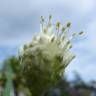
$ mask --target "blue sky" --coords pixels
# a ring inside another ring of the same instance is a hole
[[[74,45],[72,50],[76,55],[77,56],[69,66],[67,67],[66,72],[71,80],[72,76],[72,73],[74,70],[81,74],[81,77],[86,80],[96,80],[96,48],[95,50],[96,46],[96,0],[0,0],[0,61],[1,63],[3,59],[10,55],[19,53],[18,52],[18,48],[23,44],[31,40],[33,35],[39,32],[39,20],[41,15],[45,16],[47,18],[51,13],[53,16],[53,22],[55,22],[59,20],[63,23],[66,23],[66,21],[71,21],[72,23],[72,27],[70,31],[75,32],[79,32],[83,30],[85,31],[85,35],[83,37],[77,38],[77,42],[74,41]]]

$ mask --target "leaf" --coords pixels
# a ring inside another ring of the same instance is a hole
[[[13,73],[11,68],[9,64],[7,66],[6,75],[6,79],[7,79],[4,92],[3,96],[10,96],[12,89],[12,81]]]

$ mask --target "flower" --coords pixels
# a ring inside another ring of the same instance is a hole
[[[67,32],[66,27],[62,27],[61,23],[59,22],[56,23],[56,26],[52,26],[54,25],[51,23],[52,16],[49,16],[49,19],[48,24],[45,24],[45,21],[43,17],[41,17],[40,28],[40,33],[33,37],[32,41],[20,48],[20,56],[22,60],[21,61],[22,69],[23,67],[22,71],[28,83],[29,83],[29,87],[32,88],[32,86],[35,88],[34,86],[42,86],[42,88],[40,89],[34,89],[34,90],[41,91],[41,93],[52,84],[53,84],[52,82],[56,83],[58,81],[58,77],[62,77],[64,75],[62,74],[67,66],[72,60],[75,56],[70,50],[71,47],[72,49],[72,44],[71,42],[72,38],[73,38],[78,34],[76,33],[73,33],[69,38],[68,32],[67,34],[66,30]],[[31,83],[33,84],[34,78],[36,79],[37,85],[30,85]],[[70,27],[71,23],[67,23],[67,27]],[[32,94],[36,94],[38,93],[34,93],[33,89],[32,90]],[[83,33],[81,32],[79,33],[78,33],[80,35]],[[27,78],[30,78],[32,82],[30,82],[31,81]],[[57,32],[59,29],[59,33],[57,33]],[[54,30],[54,29],[58,29],[58,30]],[[37,79],[39,78],[40,80]]]
[[[38,35],[33,37],[32,41],[28,44],[25,44],[20,50],[20,55],[23,56],[25,55],[23,54],[28,54],[26,55],[30,54],[36,56],[35,54],[36,54],[39,53],[35,51],[40,50],[43,55],[47,55],[44,57],[49,60],[48,58],[52,58],[50,59],[50,63],[53,57],[54,58],[57,56],[62,56],[63,60],[62,58],[61,63],[64,63],[69,61],[75,56],[70,52],[70,48],[72,48],[72,44],[69,37],[67,35],[65,31],[66,31],[66,28],[62,27],[60,33],[59,31],[59,35],[56,34],[56,32],[54,32],[53,28],[55,28],[55,26],[53,26],[51,22],[52,16],[49,16],[49,21],[47,25],[44,24],[44,19],[41,15],[41,22],[40,27],[41,25],[41,31]],[[57,27],[60,28],[60,22],[57,22],[56,25],[56,29]],[[68,28],[71,24],[69,21],[67,24],[67,26]],[[75,34],[75,33],[73,33],[72,35],[74,38]],[[50,23],[50,27],[49,25]],[[81,34],[80,32],[79,34]],[[33,52],[34,54],[32,54]]]

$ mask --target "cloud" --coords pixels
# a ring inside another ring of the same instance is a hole
[[[50,14],[50,13],[54,14],[54,21],[57,21],[55,20],[60,19],[62,22],[63,16],[64,16],[65,21],[69,20],[73,21],[75,27],[76,24],[77,26],[77,22],[79,22],[84,18],[83,16],[87,13],[93,10],[96,3],[95,0],[61,0],[39,0],[41,1],[34,0],[36,1],[30,0],[0,0],[0,44],[6,45],[11,44],[11,45],[15,43],[17,45],[21,38],[22,42],[25,42],[24,38],[28,38],[28,36],[32,35],[33,32],[39,31],[39,19],[40,15],[44,15],[46,16]],[[73,28],[76,29],[76,27]],[[18,36],[18,40],[17,38]]]

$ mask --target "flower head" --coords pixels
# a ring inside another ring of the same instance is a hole
[[[71,61],[76,56],[73,53],[70,52],[70,48],[72,48],[72,43],[71,43],[72,38],[74,38],[74,36],[76,36],[77,35],[77,33],[74,33],[69,37],[68,33],[67,33],[66,27],[62,26],[61,23],[59,22],[56,23],[56,26],[55,26],[52,24],[51,19],[52,19],[52,16],[50,14],[49,19],[47,24],[45,24],[45,20],[44,20],[44,17],[41,16],[40,29],[41,29],[41,32],[39,34],[33,37],[32,41],[27,44],[24,45],[23,48],[20,50],[21,53],[20,53],[20,56],[21,56],[22,60],[21,64],[23,66],[23,71],[22,71],[25,75],[26,78],[29,78],[28,76],[30,75],[30,77],[32,77],[31,79],[33,80],[35,78],[31,76],[33,74],[33,76],[37,76],[37,77],[35,77],[36,78],[38,79],[38,78],[41,79],[42,82],[43,82],[43,80],[45,80],[45,82],[47,82],[48,81],[49,83],[44,83],[45,85],[43,85],[43,83],[40,83],[40,84],[42,84],[42,87],[44,86],[46,86],[46,89],[51,83],[54,82],[54,80],[57,81],[57,78],[61,76],[61,78],[66,67]],[[69,28],[71,26],[71,23],[70,22],[67,23],[67,27]],[[37,83],[39,87],[39,81],[37,81]],[[82,34],[82,32],[78,33],[80,35]],[[42,88],[43,91],[45,89],[45,87],[44,87],[44,89]],[[54,29],[58,29],[58,30],[54,30]],[[59,33],[57,32],[59,30]],[[38,73],[38,71],[41,71]]]

